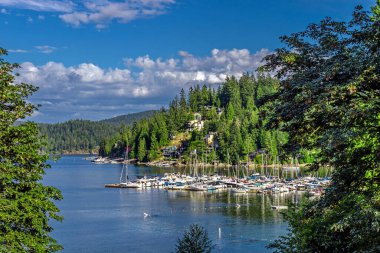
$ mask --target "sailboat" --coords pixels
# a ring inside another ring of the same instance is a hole
[[[130,181],[128,175],[128,151],[129,153],[128,146],[127,146],[125,150],[125,156],[123,166],[120,177],[120,187],[123,188],[142,188],[142,186],[143,186],[141,182],[134,181]]]
[[[122,170],[120,176],[120,178],[119,183],[110,184],[106,184],[105,187],[112,188],[142,188],[142,184],[139,182],[137,182],[129,181],[128,172],[128,149],[128,145],[125,149],[125,155]]]

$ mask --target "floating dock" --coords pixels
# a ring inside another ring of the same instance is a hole
[[[113,184],[105,184],[105,187],[108,188],[126,188],[126,187],[120,184],[115,183]]]

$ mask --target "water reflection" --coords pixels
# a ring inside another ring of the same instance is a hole
[[[201,213],[216,212],[225,215],[251,220],[262,220],[264,223],[266,219],[271,218],[269,219],[283,222],[281,211],[271,209],[273,205],[284,206],[291,202],[294,203],[298,203],[304,195],[300,192],[296,193],[263,194],[250,193],[238,194],[230,192],[232,191],[227,190],[219,192],[206,192],[184,191],[167,191],[169,202],[180,202],[184,200],[191,202],[191,208],[189,211],[197,214]]]

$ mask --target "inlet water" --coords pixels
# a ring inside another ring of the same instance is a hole
[[[57,163],[52,163],[52,168],[48,169],[44,179],[44,183],[59,188],[65,198],[57,204],[64,218],[63,222],[53,222],[54,231],[52,235],[64,246],[63,253],[72,253],[87,252],[91,253],[120,252],[174,252],[176,243],[186,228],[195,223],[204,227],[208,232],[210,238],[216,246],[214,252],[270,252],[265,246],[279,236],[287,233],[287,225],[279,211],[271,210],[271,205],[283,205],[291,201],[297,201],[301,196],[293,194],[278,194],[274,195],[254,194],[234,194],[227,191],[212,193],[204,192],[170,191],[159,189],[121,189],[105,188],[104,184],[118,182],[122,168],[121,164],[93,164],[82,156],[63,156]],[[132,177],[160,175],[166,169],[161,169],[129,165],[129,173]],[[171,168],[166,171],[171,172]]]

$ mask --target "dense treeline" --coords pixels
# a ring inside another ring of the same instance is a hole
[[[47,137],[47,148],[49,152],[56,153],[74,153],[78,152],[83,153],[87,153],[98,152],[98,148],[101,140],[110,138],[118,132],[123,125],[131,125],[135,122],[154,115],[155,111],[146,111],[142,112],[124,115],[100,121],[78,120],[71,120],[63,123],[53,124],[39,124],[39,129],[40,135]]]
[[[87,120],[71,120],[63,123],[53,124],[40,124],[39,126],[40,134],[47,137],[47,149],[51,152],[55,153],[76,152],[87,152],[91,153],[99,144],[100,140],[111,136],[120,128],[111,124],[100,122],[95,122]]]
[[[278,80],[262,74],[256,76],[245,74],[240,78],[228,77],[225,82],[216,89],[204,85],[191,87],[187,93],[182,89],[179,95],[170,102],[168,109],[163,109],[150,118],[142,120],[131,127],[124,127],[119,133],[108,139],[102,141],[100,147],[100,156],[118,156],[122,155],[127,144],[131,147],[130,156],[141,161],[151,161],[161,157],[163,148],[168,145],[176,145],[180,150],[180,158],[187,162],[196,151],[198,158],[205,162],[211,163],[215,161],[236,164],[243,161],[247,161],[248,157],[258,151],[268,154],[267,158],[269,163],[281,155],[281,147],[288,140],[285,134],[277,130],[266,130],[264,126],[266,119],[266,107],[260,106],[263,98],[275,92],[278,86]],[[212,135],[213,139],[210,144],[205,141],[206,135]],[[306,161],[310,158],[303,156]]]

